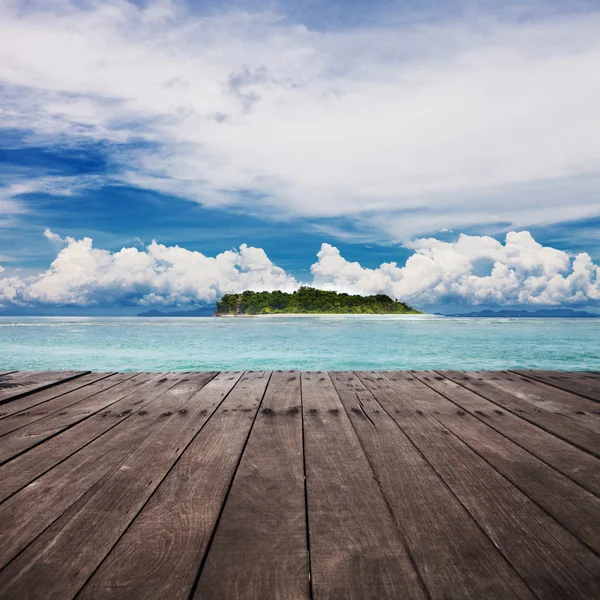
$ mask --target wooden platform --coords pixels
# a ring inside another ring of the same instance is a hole
[[[517,372],[276,372],[117,373],[17,372],[0,374],[0,598],[237,598],[392,599],[600,598],[600,373]]]

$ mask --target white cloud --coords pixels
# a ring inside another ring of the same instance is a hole
[[[43,234],[49,241],[56,243],[61,243],[59,244],[67,243],[69,242],[69,238],[64,239],[59,235],[51,231],[50,229],[46,228]]]
[[[596,304],[600,302],[600,269],[585,252],[572,257],[566,252],[538,244],[527,231],[509,233],[504,244],[490,237],[460,235],[456,242],[445,242],[431,238],[417,239],[407,245],[415,252],[401,268],[395,263],[385,263],[375,269],[364,268],[359,263],[346,261],[334,246],[323,244],[311,269],[314,287],[366,295],[380,293],[420,306],[442,303],[461,303],[477,305],[543,305]],[[128,246],[115,253],[94,247],[91,239],[63,238],[47,229],[44,235],[51,241],[65,244],[46,272],[34,277],[0,277],[0,305],[92,305],[115,304],[152,305],[181,305],[213,302],[224,294],[247,290],[295,290],[300,284],[295,278],[271,262],[264,250],[243,245],[237,250],[228,250],[212,258],[177,246],[168,247],[154,241],[143,250]]]
[[[335,247],[324,243],[318,255],[318,262],[311,266],[315,287],[365,294],[384,293],[396,298],[422,305],[457,302],[476,305],[559,305],[600,301],[600,267],[594,265],[589,255],[583,252],[572,258],[568,253],[537,243],[528,231],[507,233],[505,244],[486,236],[472,236],[461,234],[456,242],[446,242],[431,238],[418,239],[406,245],[415,251],[402,268],[395,263],[385,263],[376,269],[363,268],[359,263],[346,261]]]
[[[4,86],[0,102],[0,117],[5,126],[27,129],[36,143],[78,144],[82,139],[116,142],[143,140],[147,144],[111,155],[118,178],[128,183],[179,195],[209,205],[241,205],[245,210],[275,216],[350,217],[389,236],[405,239],[436,230],[494,223],[522,227],[599,215],[600,167],[600,11],[524,20],[481,17],[428,24],[406,24],[390,15],[390,25],[318,32],[268,13],[229,12],[211,17],[188,13],[180,3],[151,2],[144,9],[122,0],[87,3],[55,2],[31,4],[12,0],[0,7],[0,80]]]
[[[27,188],[22,185],[17,184],[4,187],[0,187],[0,227],[8,227],[14,225],[17,221],[18,217],[28,212],[26,207],[23,203],[13,196],[17,195]]]
[[[213,258],[175,246],[170,248],[153,241],[143,252],[131,246],[114,253],[93,247],[92,238],[78,240],[68,237],[64,239],[47,229],[44,234],[49,240],[66,244],[44,274],[26,279],[15,277],[0,279],[0,303],[65,305],[126,304],[150,305],[154,304],[181,305],[197,302],[212,302],[225,293],[246,290],[295,289],[297,281],[271,262],[262,249],[242,245],[238,251],[226,251]]]
[[[19,180],[18,175],[13,173],[3,174],[0,184],[0,227],[19,227],[20,218],[24,215],[30,215],[36,211],[22,198],[27,195],[38,193],[56,196],[71,196],[85,189],[90,189],[100,185],[100,179],[96,176],[40,176],[34,179]],[[2,110],[0,95],[0,117]]]

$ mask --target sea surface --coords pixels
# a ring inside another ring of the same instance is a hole
[[[486,370],[527,368],[565,370],[600,370],[600,319],[448,318],[441,317],[348,315],[340,316],[209,318],[150,318],[128,317],[112,318],[52,317],[0,318],[0,370],[60,370],[125,371],[288,369],[315,370],[438,369]]]

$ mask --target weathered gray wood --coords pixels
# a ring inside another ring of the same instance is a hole
[[[529,402],[535,406],[550,411],[576,423],[580,426],[596,431],[600,431],[600,405],[595,402],[571,393],[510,372],[476,372],[477,378],[490,383],[491,385]]]
[[[12,371],[4,371],[0,372],[0,377],[4,377],[4,376],[18,373],[18,371],[14,371],[14,370]]]
[[[523,493],[510,483],[461,440],[450,432],[422,402],[424,384],[415,381],[389,379],[383,374],[358,373],[359,377],[385,410],[392,417],[420,451],[535,594],[543,598],[579,598],[596,597],[600,592],[600,559]]]
[[[68,406],[68,402],[72,398],[71,394],[79,390],[85,394],[88,390],[84,389],[91,384],[110,377],[115,377],[116,373],[90,373],[63,383],[59,384],[48,389],[33,393],[5,404],[0,405],[0,436],[36,420],[53,411],[52,406]],[[129,373],[130,378],[136,373]]]
[[[9,382],[15,382],[16,380],[41,374],[53,374],[62,372],[60,371],[38,371],[18,370],[13,371],[9,371],[5,372],[2,378],[3,383],[8,381]]]
[[[0,581],[0,597],[159,598],[278,598],[477,598],[500,597],[577,598],[600,597],[599,533],[600,460],[564,439],[574,432],[582,436],[598,434],[596,404],[573,391],[524,375],[476,374],[470,389],[435,372],[359,373],[307,374],[302,376],[303,410],[299,413],[298,373],[277,373],[266,391],[264,412],[256,412],[265,386],[264,373],[246,373],[223,400],[214,389],[212,402],[201,389],[215,374],[127,374],[133,378],[108,389],[109,378],[90,383],[102,374],[88,374],[5,403],[0,410],[14,409],[15,415],[0,420],[0,456],[23,444],[22,453],[0,467]],[[24,389],[61,374],[22,372],[0,376],[0,382]],[[598,373],[549,373],[567,385],[598,386]]]
[[[573,422],[558,414],[534,405],[530,402],[498,388],[494,386],[489,382],[479,379],[470,372],[442,371],[442,375],[477,393],[503,408],[572,444],[596,457],[600,457],[600,434]]]
[[[4,500],[36,479],[87,445],[101,436],[155,399],[187,375],[179,373],[162,374],[158,372],[132,393],[117,401],[101,413],[97,413],[80,422],[56,436],[45,440],[44,443],[31,449],[0,467],[0,480],[4,481],[0,489],[0,501]],[[108,437],[99,443],[107,444],[107,454],[113,448]]]
[[[462,410],[429,387],[433,373],[428,374],[416,373],[410,375],[399,373],[395,377],[412,378],[406,384],[418,395],[421,405],[431,414],[525,494],[550,514],[568,530],[600,555],[600,500],[508,439],[489,427],[485,422],[484,413],[478,419]],[[411,380],[415,376],[426,385],[424,389]],[[596,460],[598,469],[600,471],[600,461]]]
[[[91,373],[70,381],[64,384],[60,384],[51,389],[36,393],[8,403],[0,407],[0,436],[20,428],[63,408],[93,393],[98,387],[114,385],[124,376],[111,373]],[[32,398],[39,395],[47,398],[35,405],[31,405]],[[20,403],[27,402],[27,407],[19,408]],[[135,373],[130,373],[124,377],[132,377]]]
[[[24,488],[0,505],[0,531],[4,531],[0,552],[0,568],[4,565],[58,518],[86,492],[105,476],[109,477],[140,449],[153,432],[162,429],[166,423],[174,418],[174,413],[186,407],[186,403],[213,378],[214,372],[187,376],[173,386],[165,376],[165,385],[150,403],[144,403],[146,393],[134,400],[132,394],[130,402],[138,402],[135,409],[127,409],[127,418],[123,419],[121,412],[115,415],[118,424]],[[110,410],[99,414],[100,419],[111,419]],[[62,436],[56,436],[41,446],[43,448]],[[16,459],[4,466],[10,466],[20,459]],[[67,433],[77,429],[72,427]]]
[[[275,372],[272,376],[238,469],[201,573],[194,597],[198,599],[274,599],[309,598],[308,559],[302,442],[302,424],[300,378],[298,373]]]
[[[145,599],[149,597],[176,599],[189,597],[222,507],[268,381],[268,372],[245,374],[183,454],[100,567],[78,596],[79,600],[107,598]]]
[[[135,373],[90,373],[51,389],[24,397],[3,406],[11,409],[9,413],[3,415],[0,419],[0,436],[4,435],[33,423],[103,390],[112,387],[125,380],[135,376]],[[39,394],[51,396],[46,400],[26,408],[19,409],[18,404],[24,401],[29,401]],[[55,390],[60,392],[55,395]]]
[[[37,598],[60,597],[73,597],[93,573],[158,486],[175,462],[235,384],[242,373],[222,373],[183,401],[163,412],[161,421],[156,422],[152,432],[116,471],[99,481],[84,502],[71,507],[7,566],[0,574],[0,591],[5,597],[17,597],[25,593]],[[168,391],[155,402],[164,410],[161,400],[168,396]]]
[[[18,380],[21,380],[27,377],[31,377],[43,373],[48,374],[57,373],[54,371],[49,371],[43,372],[35,371],[20,370],[16,371],[6,371],[2,377],[2,384],[9,383],[14,383]]]
[[[479,600],[483,598],[534,598],[533,594],[464,508],[446,485],[393,420],[380,406],[372,395],[353,373],[336,372],[331,375],[349,418],[359,438],[416,566],[424,581],[431,598],[443,600],[451,596],[457,598]]]
[[[507,411],[472,391],[465,388],[435,372],[421,372],[414,375],[427,378],[427,384],[456,405],[458,409],[469,413],[534,455],[596,496],[600,496],[600,473],[598,459],[547,432],[533,424]]]
[[[13,378],[11,375],[4,377],[0,383],[0,405],[1,405],[38,391],[53,387],[61,383],[66,382],[89,373],[89,371],[58,371],[54,372],[21,372]]]
[[[302,383],[306,477],[312,590],[314,599],[345,598],[374,599],[425,598],[424,588],[411,562],[368,462],[336,391],[327,373],[302,373]]]
[[[596,402],[600,402],[600,380],[583,375],[581,376],[570,373],[546,371],[516,370],[512,372],[525,377],[568,391]],[[600,410],[597,406],[595,410]]]
[[[6,424],[4,428],[11,430],[3,436],[0,443],[0,465],[23,452],[95,413],[109,406],[123,397],[133,392],[136,386],[142,384],[150,378],[148,375],[119,374],[99,381],[92,385],[78,390],[73,393],[74,397],[69,398],[70,394],[54,399],[67,406],[49,407],[50,413],[45,416],[39,409],[17,414],[0,422],[0,429]],[[23,420],[27,421],[22,426],[17,427]],[[42,406],[55,402],[52,400]]]

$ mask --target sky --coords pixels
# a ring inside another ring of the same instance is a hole
[[[4,0],[0,4],[0,311],[75,314],[134,314],[142,308],[195,307],[214,303],[223,294],[252,289],[294,289],[303,284],[357,294],[385,293],[426,310],[453,312],[501,306],[600,308],[600,5],[599,1],[383,0],[314,1]]]

